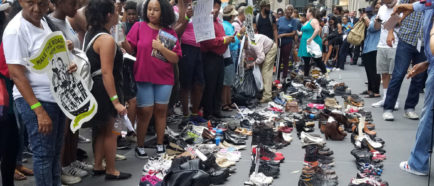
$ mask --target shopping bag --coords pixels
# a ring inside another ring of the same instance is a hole
[[[254,65],[253,73],[256,85],[257,90],[259,91],[263,90],[263,81],[261,71],[259,65]]]
[[[312,41],[311,42],[311,43],[307,45],[307,52],[315,58],[319,58],[322,57],[322,52],[320,47],[316,42]]]

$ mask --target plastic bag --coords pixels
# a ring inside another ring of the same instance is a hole
[[[114,131],[120,134],[118,134],[119,136],[122,132],[123,131],[130,131],[135,132],[134,128],[133,128],[131,123],[127,115],[121,116],[118,115],[115,120],[114,127]]]
[[[239,77],[235,83],[235,93],[244,96],[249,97],[255,97],[258,91],[256,85],[255,78],[253,74],[253,70],[251,69],[244,71],[244,77],[240,78]]]
[[[322,57],[322,52],[320,47],[316,42],[312,41],[311,42],[311,43],[307,45],[307,52],[313,56],[314,58],[318,58]]]
[[[263,88],[263,81],[261,71],[259,66],[258,65],[254,65],[253,73],[255,80],[256,86],[259,91],[263,90],[264,86]]]

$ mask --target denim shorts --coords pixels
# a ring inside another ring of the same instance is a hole
[[[173,85],[159,85],[146,82],[137,82],[137,94],[136,98],[137,102],[137,107],[147,107],[152,106],[155,104],[168,104],[170,98]]]

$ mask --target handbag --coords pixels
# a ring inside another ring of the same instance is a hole
[[[354,27],[350,32],[347,37],[347,42],[354,45],[355,46],[359,46],[363,41],[365,37],[365,30],[366,26],[362,20],[359,20]]]

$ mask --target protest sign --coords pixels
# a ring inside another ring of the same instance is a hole
[[[215,39],[215,34],[213,20],[213,15],[211,14],[213,7],[213,0],[201,0],[199,1],[195,1],[194,8],[194,15],[192,18],[193,27],[196,40],[196,42],[199,42],[207,40]]]
[[[255,38],[254,34],[255,34],[253,26],[253,17],[254,19],[253,10],[253,6],[249,4],[245,10],[245,17],[246,19],[244,23],[246,28],[246,32],[249,40],[250,42],[255,43]]]
[[[87,86],[85,86],[81,77],[76,72],[72,73],[68,72],[69,65],[72,64],[69,57],[69,52],[66,45],[64,36],[58,31],[50,34],[46,37],[39,51],[28,60],[30,70],[36,73],[47,74],[51,82],[50,90],[56,102],[66,116],[72,120],[70,126],[71,131],[74,132],[81,128],[82,124],[90,120],[96,114],[98,107],[97,103]]]

